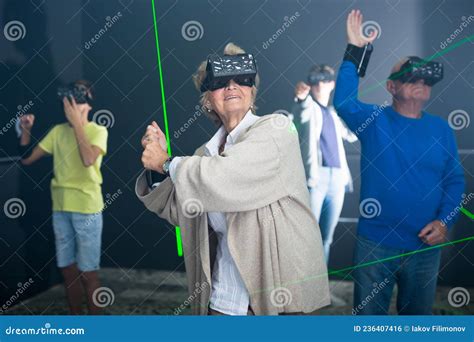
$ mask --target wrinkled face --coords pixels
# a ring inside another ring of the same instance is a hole
[[[224,87],[210,92],[209,95],[210,108],[220,115],[227,115],[246,113],[252,104],[252,87],[239,85],[232,80]]]
[[[426,85],[423,80],[419,80],[414,83],[403,83],[397,80],[393,81],[389,80],[387,83],[387,87],[389,91],[395,99],[400,102],[407,101],[412,101],[425,102],[429,100],[431,93],[431,86]]]

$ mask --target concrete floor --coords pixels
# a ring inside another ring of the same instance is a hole
[[[181,305],[187,298],[185,272],[173,272],[150,270],[133,270],[105,268],[100,271],[102,286],[112,289],[114,299],[113,303],[104,308],[104,314],[109,315],[173,315],[175,309]],[[68,313],[63,285],[58,285],[9,309],[6,314],[15,315],[64,315]],[[350,315],[352,308],[352,298],[353,286],[351,281],[331,280],[330,284],[332,296],[335,296],[332,305],[317,311],[322,315]],[[437,292],[434,308],[434,315],[474,315],[474,304],[472,300],[467,306],[459,308],[452,307],[448,302],[447,297],[450,287],[443,287],[439,286]],[[395,314],[395,295],[392,299],[391,313]],[[188,314],[190,310],[183,310],[181,314]],[[474,289],[468,289],[470,293],[474,295]]]

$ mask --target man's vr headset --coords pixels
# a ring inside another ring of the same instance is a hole
[[[401,66],[400,71],[392,73],[389,77],[390,80],[398,80],[404,83],[414,83],[421,79],[423,80],[425,85],[432,86],[443,79],[443,67],[442,63],[430,61],[427,61],[415,56],[410,56],[406,62]]]
[[[92,99],[89,94],[89,89],[85,85],[81,84],[75,84],[73,83],[63,87],[59,87],[57,91],[58,100],[62,101],[65,96],[69,99],[75,98],[74,99],[77,104],[81,104],[88,103],[92,106]]]
[[[312,86],[316,85],[320,82],[326,82],[335,81],[335,75],[328,70],[323,69],[321,70],[311,70],[308,76],[307,80],[308,84]]]
[[[238,84],[244,86],[254,86],[257,73],[257,68],[255,60],[252,54],[243,54],[219,56],[214,54],[209,56],[208,58],[206,70],[207,75],[201,86],[200,91],[204,92],[208,90],[213,91],[225,87],[232,79]]]

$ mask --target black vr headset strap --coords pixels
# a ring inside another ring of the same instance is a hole
[[[364,77],[370,58],[371,54],[373,50],[373,45],[369,43],[363,47],[359,47],[352,44],[348,44],[345,52],[343,60],[352,62],[356,66],[359,77]]]

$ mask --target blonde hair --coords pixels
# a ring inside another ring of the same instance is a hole
[[[206,105],[209,101],[209,91],[205,91],[207,92],[202,93],[199,102],[205,113],[215,124],[220,125],[222,122],[218,114],[212,108],[210,111]],[[199,92],[201,86],[207,75],[206,69],[207,65],[207,60],[202,62],[201,62],[196,72],[193,76],[193,81],[196,88]],[[226,45],[223,52],[226,55],[234,55],[246,53],[244,49],[231,42]],[[254,104],[257,94],[258,86],[260,82],[258,73],[255,80],[255,84],[252,88],[252,105],[251,109],[254,115],[255,114],[256,108]]]

